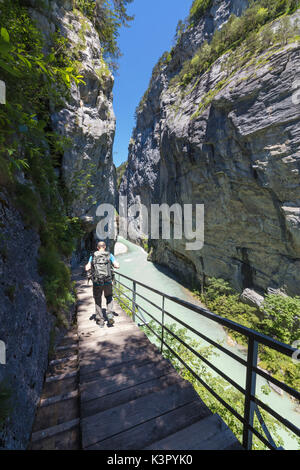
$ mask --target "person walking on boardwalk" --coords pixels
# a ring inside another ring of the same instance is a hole
[[[95,302],[95,310],[97,322],[101,328],[105,325],[102,309],[102,297],[103,291],[106,298],[107,306],[107,312],[108,326],[113,326],[114,322],[112,307],[113,303],[112,280],[112,272],[111,265],[117,269],[120,267],[118,262],[117,262],[112,254],[106,251],[106,242],[100,241],[97,246],[97,251],[90,257],[85,269],[87,271],[91,270],[93,285],[93,295]]]

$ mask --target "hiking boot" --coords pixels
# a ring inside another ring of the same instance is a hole
[[[98,324],[100,328],[104,328],[105,324],[104,320],[97,320],[97,324]]]
[[[108,314],[107,316],[108,320],[108,326],[113,326],[114,324],[114,319],[112,314]]]

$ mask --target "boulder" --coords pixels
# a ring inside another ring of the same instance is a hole
[[[255,290],[248,288],[244,290],[240,296],[240,300],[246,304],[257,308],[260,309],[261,306],[264,300],[264,297],[256,292]]]

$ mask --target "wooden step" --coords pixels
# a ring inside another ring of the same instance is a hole
[[[49,365],[47,372],[46,377],[61,376],[59,375],[70,373],[75,371],[76,372],[78,368],[78,357],[74,355],[74,359],[70,360],[66,362],[61,362],[54,365]]]
[[[161,439],[185,427],[205,418],[211,414],[207,407],[200,401],[196,400],[168,412],[158,417],[151,419],[146,422],[118,434],[93,445],[88,448],[92,450],[111,450],[115,449],[122,450],[139,450],[143,449],[158,439]]]
[[[146,353],[141,355],[141,357],[137,359],[133,354],[128,355],[127,359],[120,357],[122,355],[112,354],[112,358],[99,358],[93,354],[86,355],[80,359],[79,363],[80,367],[80,380],[84,381],[87,380],[86,376],[90,376],[97,372],[102,370],[107,369],[114,367],[122,367],[122,364],[126,364],[130,365],[136,361],[144,361],[148,362],[148,358],[151,357],[149,351],[149,355]]]
[[[154,361],[163,360],[156,347],[150,344],[145,347],[139,349],[130,354],[126,355],[121,351],[106,352],[106,354],[102,353],[100,358],[96,357],[92,362],[84,359],[80,359],[80,381],[87,381],[99,374],[100,376],[108,374],[108,375],[112,375],[123,369],[121,368],[126,368],[138,363],[147,363],[154,359]]]
[[[75,391],[78,387],[78,372],[74,370],[74,372],[57,376],[51,377],[47,377],[44,386],[42,397],[44,398],[48,398],[70,392]]]
[[[149,341],[145,334],[138,329],[133,328],[130,332],[120,332],[114,335],[103,335],[102,337],[95,340],[88,338],[80,343],[79,360],[88,363],[96,359],[104,356],[106,357],[111,353],[113,356],[114,352],[122,351],[125,356],[134,353],[136,350],[149,344]]]
[[[184,382],[181,384],[172,385],[165,389],[137,399],[124,404],[82,419],[81,421],[82,439],[83,448],[87,448],[110,437],[140,424],[175,409],[196,399],[197,395],[191,384]]]
[[[79,399],[78,390],[72,392],[42,400],[40,405],[37,411],[34,425],[33,430],[34,433],[69,421],[74,419],[79,418]]]
[[[60,402],[74,398],[76,398],[79,396],[79,392],[78,390],[74,390],[74,391],[63,393],[65,394],[57,395],[52,397],[41,399],[39,405],[41,407],[46,407],[57,403]]]
[[[178,374],[174,371],[168,374],[139,384],[133,387],[122,389],[108,395],[92,400],[86,401],[81,404],[81,416],[84,418],[123,404],[136,399],[164,389],[179,382]]]
[[[218,415],[214,414],[183,429],[175,433],[170,435],[163,439],[155,442],[146,448],[146,450],[224,450],[232,445],[236,443],[236,438],[232,432]]]
[[[78,369],[77,369],[74,371],[70,372],[56,375],[52,375],[46,378],[45,382],[48,383],[56,382],[65,380],[76,377],[78,373]]]
[[[53,450],[68,449],[73,450],[81,448],[80,425],[80,409],[78,379],[78,340],[77,327],[73,327],[71,330],[67,332],[60,342],[54,353],[54,357],[50,362],[48,368],[40,402],[36,412],[31,441],[29,448],[33,450]]]
[[[59,344],[61,346],[71,346],[76,344],[77,346],[78,342],[78,336],[77,332],[75,333],[73,333],[69,336],[65,335],[62,339]]]
[[[115,374],[111,373],[106,369],[104,374],[91,382],[81,383],[80,388],[81,400],[82,402],[95,399],[124,389],[129,388],[157,377],[160,377],[174,371],[174,368],[166,361],[158,357],[157,363],[153,361],[145,363],[133,363],[130,367],[124,366]],[[98,377],[102,371],[98,371]]]
[[[63,360],[67,361],[69,357],[70,358],[75,355],[78,354],[78,348],[68,348],[66,349],[56,349],[54,356],[52,359],[53,361],[62,359]]]
[[[53,426],[43,430],[35,432],[32,435],[32,442],[40,441],[41,440],[47,438],[52,437],[56,435],[69,430],[79,425],[80,420],[77,417],[76,419],[69,421],[63,423],[55,426]]]
[[[29,450],[81,450],[81,442],[80,427],[78,423],[78,425],[67,430],[40,440],[39,441],[31,442],[30,447],[29,445]]]
[[[53,366],[59,365],[67,362],[72,361],[70,362],[77,360],[77,355],[74,355],[73,353],[73,355],[56,359],[51,360],[49,364],[50,367]]]
[[[79,335],[79,341],[82,341],[82,336],[90,333],[90,335],[102,337],[111,335],[115,334],[119,334],[122,332],[130,331],[135,329],[138,330],[138,326],[133,323],[134,322],[129,322],[125,321],[118,327],[122,329],[121,330],[115,327],[119,325],[116,322],[113,327],[109,327],[105,324],[104,328],[102,328],[94,322],[91,322],[91,324],[85,323],[81,324],[81,322],[78,327]]]
[[[151,343],[145,334],[125,313],[114,300],[115,322],[113,327],[100,328],[95,321],[95,310],[91,284],[87,286],[78,273],[77,280],[78,307],[77,311],[78,341],[61,343],[55,359],[52,364],[53,376],[47,376],[45,391],[40,408],[40,426],[48,426],[45,430],[35,428],[35,440],[39,431],[46,431],[46,435],[33,442],[35,448],[75,448],[107,450],[161,449],[176,449],[180,440],[182,449],[232,449],[238,447],[236,438],[217,415],[213,415],[201,400],[191,384],[180,377],[171,364],[162,357],[158,348]],[[75,414],[75,403],[80,400],[80,425],[72,426],[72,421],[79,419]],[[73,357],[78,348],[77,362],[69,353],[73,350]],[[53,416],[46,414],[54,410]],[[67,359],[65,363],[64,358],[65,351]]]
[[[118,380],[118,376],[122,375],[124,379],[135,371],[138,370],[143,370],[143,366],[144,367],[148,368],[151,363],[153,368],[163,362],[161,357],[152,358],[145,356],[145,359],[137,359],[124,363],[119,364],[112,367],[106,367],[106,365],[101,369],[94,370],[88,374],[84,374],[80,373],[80,382],[83,384],[88,384],[88,383],[101,380],[104,385],[104,380],[114,380],[115,382]],[[169,370],[174,370],[173,366],[169,362],[164,360]]]
[[[78,345],[77,342],[75,343],[73,343],[65,345],[58,346],[56,349],[56,351],[61,351],[76,350],[78,349]]]

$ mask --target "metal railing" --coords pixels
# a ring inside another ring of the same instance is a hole
[[[266,447],[273,450],[282,449],[277,447],[263,419],[258,407],[263,409],[285,426],[296,436],[300,437],[300,431],[298,427],[272,409],[266,404],[256,397],[256,379],[258,374],[284,391],[295,399],[300,401],[300,393],[284,383],[273,377],[258,367],[258,348],[259,344],[266,346],[289,357],[293,355],[296,349],[258,332],[215,314],[206,309],[169,295],[122,274],[118,273],[114,283],[116,297],[120,303],[128,307],[123,298],[125,297],[131,307],[133,322],[137,318],[142,322],[139,326],[144,325],[159,339],[161,353],[165,345],[171,352],[196,379],[228,410],[243,424],[243,447],[248,450],[252,450],[253,435],[257,436]],[[239,333],[248,338],[248,348],[246,360],[237,355],[167,311],[165,309],[165,303],[167,299],[215,322],[222,326]],[[244,416],[242,416],[220,396],[193,370],[183,360],[165,341],[165,332],[167,332],[186,347],[220,376],[227,381],[244,396]],[[165,315],[171,318],[182,326],[246,367],[246,387],[244,388],[218,368],[169,329],[165,322]],[[147,302],[161,312],[161,322],[137,302],[137,296]],[[137,285],[161,297],[162,301],[161,307],[137,291]],[[144,317],[143,312],[147,315],[161,327],[161,337],[154,331]],[[255,413],[264,432],[264,436],[254,428],[254,417]],[[121,282],[120,277],[132,283],[132,288]],[[121,289],[125,289],[133,294],[131,298]]]

